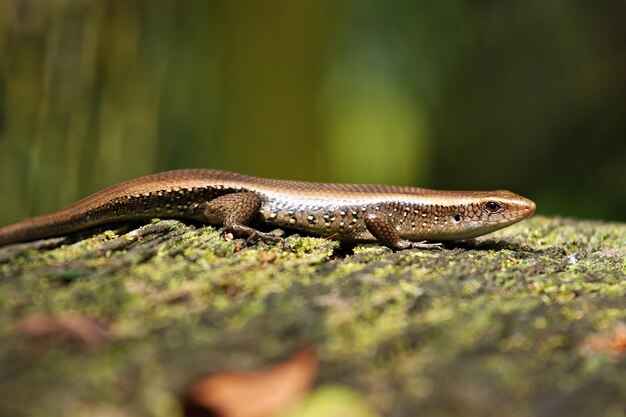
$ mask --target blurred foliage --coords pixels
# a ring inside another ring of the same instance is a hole
[[[59,208],[117,181],[161,170],[190,167],[224,168],[257,175],[313,180],[393,183],[442,188],[473,189],[507,188],[535,199],[541,213],[626,220],[626,24],[626,9],[621,1],[594,3],[574,1],[468,3],[455,0],[433,2],[383,1],[276,0],[264,2],[216,0],[204,2],[155,0],[2,0],[0,8],[0,224]]]

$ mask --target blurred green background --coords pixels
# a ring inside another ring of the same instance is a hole
[[[539,213],[626,221],[626,8],[624,2],[543,1],[473,2],[442,0],[434,2],[366,0],[233,1],[113,0],[1,0],[0,9],[0,224],[60,208],[115,182],[161,170],[195,167],[221,168],[262,176],[322,181],[407,184],[446,189],[509,189],[537,200]]]

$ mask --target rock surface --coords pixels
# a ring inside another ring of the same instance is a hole
[[[354,403],[354,416],[620,416],[626,414],[626,225],[537,217],[486,237],[450,245],[442,251],[393,251],[376,245],[339,248],[336,242],[292,235],[277,245],[257,244],[246,248],[240,240],[227,242],[211,227],[202,228],[170,220],[141,225],[125,225],[93,235],[93,231],[70,239],[58,238],[0,248],[0,416],[182,416],[180,396],[192,379],[205,372],[253,370],[287,357],[303,345],[319,355],[319,377],[311,397]],[[313,401],[307,415],[324,415],[316,407]]]

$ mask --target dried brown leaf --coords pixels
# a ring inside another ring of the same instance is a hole
[[[581,344],[581,352],[586,355],[603,354],[610,356],[615,359],[617,359],[626,353],[626,323],[622,322],[618,322],[611,331],[598,333],[590,336]]]
[[[288,409],[297,403],[311,388],[317,375],[318,367],[317,355],[309,351],[301,350],[296,352],[287,360],[261,370],[247,373],[241,372],[223,372],[207,375],[200,378],[188,389],[183,399],[183,405],[186,417],[214,416],[221,417],[266,417],[275,415]]]
[[[269,263],[273,263],[277,258],[276,254],[272,253],[264,252],[259,252],[257,256],[258,260],[262,263],[268,264]]]
[[[28,337],[40,339],[59,339],[66,340],[87,348],[94,348],[101,345],[108,340],[108,329],[102,324],[93,319],[80,315],[70,315],[62,317],[55,317],[51,315],[43,314],[37,314],[22,319],[18,321],[15,327],[18,332]]]

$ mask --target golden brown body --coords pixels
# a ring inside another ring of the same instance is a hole
[[[441,241],[465,239],[485,234],[525,219],[535,212],[535,203],[508,191],[475,192],[471,191],[444,191],[398,186],[320,183],[265,179],[225,171],[195,169],[165,172],[135,179],[115,185],[92,195],[67,208],[54,213],[29,219],[0,228],[0,246],[12,243],[62,235],[101,224],[125,220],[153,218],[184,218],[225,227],[225,231],[248,237],[255,235],[268,240],[275,240],[275,236],[255,230],[251,225],[270,225],[353,242],[376,240],[394,249],[429,246],[418,241]]]

